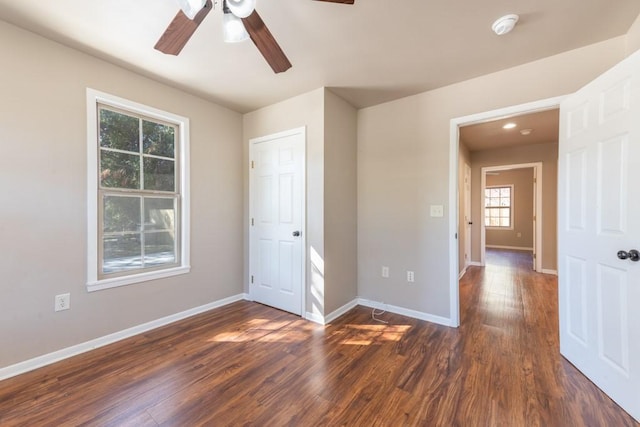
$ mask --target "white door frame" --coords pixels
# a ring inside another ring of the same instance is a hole
[[[306,195],[306,171],[307,167],[306,156],[306,126],[291,129],[260,137],[250,139],[248,143],[249,145],[249,163],[253,158],[253,147],[258,143],[262,143],[281,138],[298,134],[302,135],[302,149],[303,155],[301,183],[302,191],[302,208],[301,239],[302,250],[301,257],[301,274],[302,278],[301,291],[301,310],[300,317],[306,318],[307,309],[306,304],[307,275],[306,271],[307,259],[307,253],[306,226],[307,222],[306,209],[307,200]],[[249,178],[249,214],[247,235],[250,236],[252,231],[251,219],[253,211],[253,203],[252,190],[254,186],[251,171],[251,166],[250,164],[248,170]],[[253,302],[251,276],[252,261],[251,258],[251,249],[249,253],[248,271],[246,279],[246,289],[249,289],[249,297]],[[249,245],[251,245],[251,237],[249,237]]]
[[[458,277],[459,239],[457,238],[459,213],[457,205],[459,158],[459,128],[463,126],[491,121],[514,116],[557,108],[566,96],[560,96],[494,110],[456,118],[450,120],[450,149],[449,180],[449,230],[450,238],[449,242],[450,292],[450,326],[458,327],[460,323],[459,286]]]
[[[535,216],[534,225],[535,223],[534,238],[534,249],[536,256],[534,266],[534,270],[538,272],[542,272],[542,224],[543,220],[542,211],[542,162],[505,165],[486,167],[481,167],[481,185],[480,196],[481,228],[481,264],[485,266],[486,244],[486,233],[484,203],[484,196],[486,185],[486,178],[487,172],[503,171],[508,170],[530,168],[534,169],[534,176],[537,180],[536,191],[534,195]]]

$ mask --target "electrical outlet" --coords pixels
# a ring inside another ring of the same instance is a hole
[[[412,283],[415,281],[415,275],[414,271],[407,271],[407,282]]]
[[[387,266],[382,266],[381,273],[382,277],[385,278],[389,278],[389,267]]]
[[[70,307],[70,293],[65,293],[67,294],[63,294],[57,295],[55,297],[55,304],[54,309],[56,312],[59,311],[68,310]]]

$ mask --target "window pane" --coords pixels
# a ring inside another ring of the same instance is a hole
[[[510,209],[506,208],[501,208],[500,211],[500,217],[507,218],[511,217],[510,216]]]
[[[510,225],[510,218],[506,217],[508,218],[500,218],[500,226],[505,227],[509,227]]]
[[[168,230],[173,231],[175,226],[175,214],[174,199],[158,198],[144,198],[145,208],[145,230]]]
[[[491,198],[490,201],[490,206],[495,207],[499,206],[499,198]]]
[[[142,267],[141,252],[141,239],[139,234],[127,234],[120,236],[114,236],[104,237],[103,242],[103,273],[110,273]]]
[[[500,206],[510,206],[510,201],[509,199],[501,198],[500,201]]]
[[[100,109],[100,133],[99,138],[101,147],[116,149],[134,152],[139,152],[139,119],[134,117],[108,110]]]
[[[145,267],[151,267],[164,264],[171,264],[176,262],[174,234],[173,232],[154,232],[150,233],[145,233]]]
[[[170,126],[143,120],[143,150],[144,154],[149,154],[166,157],[175,158],[175,131],[174,127]]]
[[[491,197],[495,197],[496,198],[500,196],[500,189],[498,188],[492,188],[491,190],[490,188]]]
[[[490,221],[490,226],[499,226],[500,222],[499,223],[499,218],[491,218]]]
[[[172,160],[167,160],[145,157],[144,160],[144,181],[146,190],[171,191],[175,191],[175,162]]]
[[[500,189],[500,196],[505,198],[509,198],[510,196],[510,187],[505,187]]]
[[[140,156],[123,153],[100,150],[100,181],[101,187],[139,189],[139,170],[140,166],[139,162]]]
[[[104,196],[103,213],[104,220],[103,229],[104,233],[139,231],[140,227],[140,197]]]

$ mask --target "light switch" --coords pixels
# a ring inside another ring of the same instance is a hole
[[[443,217],[444,215],[444,210],[443,205],[431,205],[430,208],[430,216],[433,217]]]

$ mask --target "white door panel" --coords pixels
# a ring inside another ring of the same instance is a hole
[[[560,345],[562,354],[636,419],[640,421],[640,262],[618,259],[618,250],[640,249],[640,228],[637,220],[640,216],[640,192],[630,184],[640,182],[640,53],[636,53],[564,101],[561,107],[559,163],[559,231],[558,242],[559,266]]]
[[[303,290],[304,236],[303,232],[304,216],[304,155],[305,137],[304,128],[256,139],[250,140],[250,156],[252,160],[250,175],[250,293],[253,300],[290,312],[301,315],[303,307]]]

